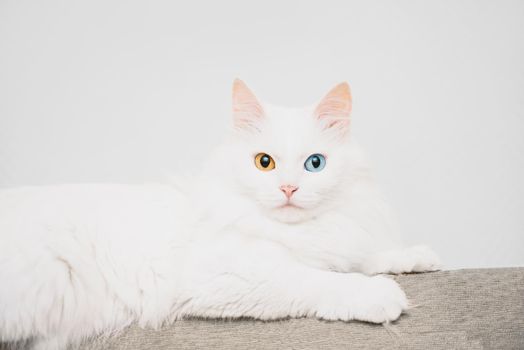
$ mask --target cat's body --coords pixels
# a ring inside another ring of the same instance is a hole
[[[335,88],[315,110],[285,110],[261,105],[241,82],[235,82],[234,109],[237,132],[212,155],[199,176],[176,186],[73,185],[0,190],[0,341],[34,340],[33,347],[41,349],[61,348],[90,336],[120,329],[135,321],[144,326],[156,326],[185,316],[277,318],[311,316],[333,320],[356,319],[378,323],[395,320],[408,305],[405,295],[394,281],[383,276],[369,277],[354,272],[369,274],[434,270],[438,263],[437,257],[425,247],[402,248],[388,209],[374,183],[362,152],[346,135],[348,124],[339,123],[348,107],[338,102],[351,99],[346,85]],[[305,172],[303,163],[309,154],[326,154],[325,170]],[[272,154],[273,168],[253,164],[253,157],[261,152]],[[317,125],[323,110],[336,118],[325,124]]]

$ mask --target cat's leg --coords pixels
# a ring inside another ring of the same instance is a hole
[[[64,337],[56,336],[49,336],[45,338],[37,338],[33,340],[28,349],[35,350],[54,350],[61,349],[74,348],[76,344],[72,343],[70,339]]]
[[[312,268],[295,261],[278,249],[268,249],[260,250],[258,245],[256,249],[237,251],[211,259],[207,253],[197,260],[198,267],[187,276],[181,286],[187,295],[178,299],[179,305],[175,305],[176,317],[191,316],[216,318],[229,317],[252,317],[258,319],[268,320],[289,317],[316,317],[329,320],[359,320],[380,323],[396,320],[408,306],[406,296],[396,282],[389,278],[381,276],[370,277],[357,273],[340,273]],[[194,270],[186,265],[186,269]]]
[[[401,249],[397,249],[376,253],[367,258],[362,265],[360,270],[364,273],[370,275],[382,273],[390,273],[394,274],[433,271],[439,270],[441,265],[439,257],[427,246],[420,245]]]
[[[73,254],[57,256],[49,250],[47,255],[42,254],[38,259],[13,259],[0,265],[0,280],[9,282],[0,290],[0,340],[7,342],[18,342],[24,339],[28,341],[23,348],[33,350],[66,349],[68,344],[75,344],[87,337],[125,325],[131,317],[126,307],[110,293],[104,279],[93,264],[81,264],[82,255],[75,261]]]

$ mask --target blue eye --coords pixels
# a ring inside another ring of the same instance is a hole
[[[325,167],[326,161],[324,156],[320,154],[313,154],[308,157],[304,164],[304,166],[307,171],[314,172],[318,172],[320,171]]]

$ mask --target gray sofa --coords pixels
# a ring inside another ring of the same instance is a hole
[[[387,327],[357,322],[328,322],[311,319],[294,319],[271,322],[264,322],[249,320],[232,321],[212,320],[189,320],[177,322],[160,330],[144,330],[137,327],[131,327],[119,335],[108,339],[100,339],[84,344],[81,350],[183,349],[399,349],[524,349],[524,268],[503,268],[499,269],[474,269],[403,275],[394,277],[404,288],[409,298],[419,306],[411,310],[396,322]]]

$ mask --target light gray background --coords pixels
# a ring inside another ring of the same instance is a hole
[[[448,267],[524,265],[524,1],[290,1],[172,1],[0,1],[0,187],[83,182],[138,182],[160,180],[172,172],[193,167],[220,139],[229,122],[231,81],[240,76],[264,99],[276,104],[299,105],[314,103],[336,82],[349,80],[354,94],[353,131],[375,162],[378,177],[398,213],[409,242],[426,242],[441,254]]]

